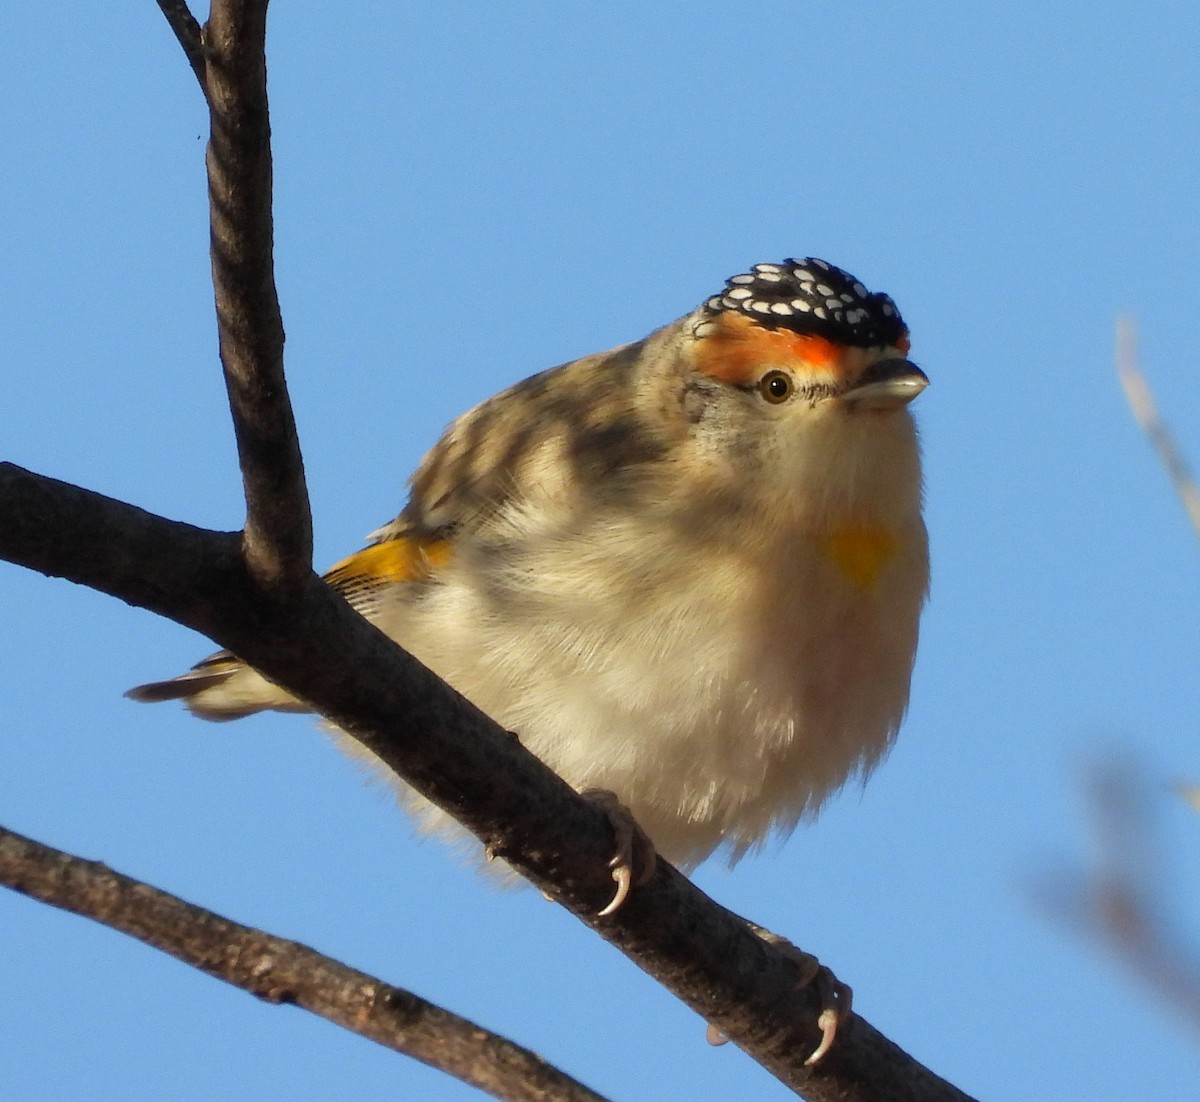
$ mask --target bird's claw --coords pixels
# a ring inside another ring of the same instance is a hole
[[[653,877],[656,864],[656,852],[652,841],[637,823],[629,809],[621,803],[615,793],[605,789],[586,789],[580,794],[604,813],[612,828],[615,840],[615,852],[608,864],[617,889],[608,904],[598,912],[598,917],[607,917],[617,912],[625,902],[633,887],[645,884]]]
[[[838,1029],[851,1015],[853,993],[851,987],[839,980],[829,968],[817,962],[817,970],[812,980],[821,1006],[817,1024],[822,1033],[822,1038],[816,1049],[805,1059],[805,1066],[816,1065],[827,1053],[833,1045]]]
[[[786,939],[752,923],[747,923],[756,935],[788,957],[802,971],[797,988],[813,987],[820,1006],[817,1023],[822,1036],[816,1048],[803,1063],[811,1067],[821,1061],[833,1045],[839,1027],[848,1020],[852,1009],[853,992],[850,986],[837,979],[836,975],[811,954],[799,949]],[[729,1041],[716,1026],[708,1024],[706,1038],[709,1044],[720,1045]]]

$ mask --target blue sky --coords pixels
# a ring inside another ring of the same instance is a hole
[[[329,6],[278,3],[270,21],[278,278],[288,336],[287,363],[313,501],[319,566],[338,560],[403,505],[405,476],[455,413],[532,371],[637,337],[687,311],[751,263],[794,255],[824,256],[897,299],[932,387],[920,398],[934,572],[909,716],[896,750],[864,790],[846,790],[818,822],[734,869],[703,867],[697,880],[724,904],[794,938],[855,986],[859,1011],[915,1056],[978,1097],[1023,1100],[1193,1096],[1200,1041],[1102,953],[1037,910],[1029,885],[1047,870],[1091,859],[1078,780],[1087,762],[1115,744],[1133,749],[1154,787],[1170,905],[1182,935],[1200,946],[1200,821],[1164,790],[1176,777],[1200,778],[1200,547],[1122,399],[1111,364],[1117,312],[1137,317],[1145,369],[1182,441],[1200,462],[1200,397],[1193,366],[1200,256],[1200,29],[1192,3],[825,5],[520,5],[369,3]],[[177,672],[210,650],[206,639],[102,596],[0,564],[0,822],[250,923],[302,941],[511,1035],[615,1098],[780,1099],[784,1090],[733,1048],[708,1049],[699,1019],[536,892],[497,890],[436,842],[419,843],[383,787],[367,783],[304,717],[271,716],[219,727],[121,699],[128,685]],[[72,7],[15,5],[0,40],[1,101],[0,456],[197,525],[239,527],[240,487],[215,352],[202,161],[207,119],[191,74],[155,6],[147,0],[85,19]],[[7,893],[0,895],[0,1097],[16,1098],[322,1099],[358,1095],[466,1100],[475,1092],[293,1010],[268,1007],[107,930]]]

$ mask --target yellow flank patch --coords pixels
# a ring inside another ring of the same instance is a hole
[[[353,596],[385,585],[425,579],[448,562],[451,554],[449,542],[444,540],[426,542],[404,537],[372,545],[341,561],[324,575],[324,580],[353,602]]]
[[[825,540],[824,550],[830,560],[852,584],[863,590],[871,589],[876,585],[880,571],[895,555],[899,547],[898,537],[890,529],[864,524],[844,524],[832,530]]]

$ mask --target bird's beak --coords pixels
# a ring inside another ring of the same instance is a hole
[[[850,411],[873,410],[878,411],[895,410],[905,406],[922,392],[930,384],[927,376],[914,363],[902,358],[890,358],[875,362],[866,369],[851,388],[840,396],[842,402]]]

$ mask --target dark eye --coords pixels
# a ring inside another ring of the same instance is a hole
[[[789,375],[782,371],[774,370],[766,374],[760,381],[758,389],[764,399],[773,404],[779,404],[787,400],[793,392],[793,383]]]

